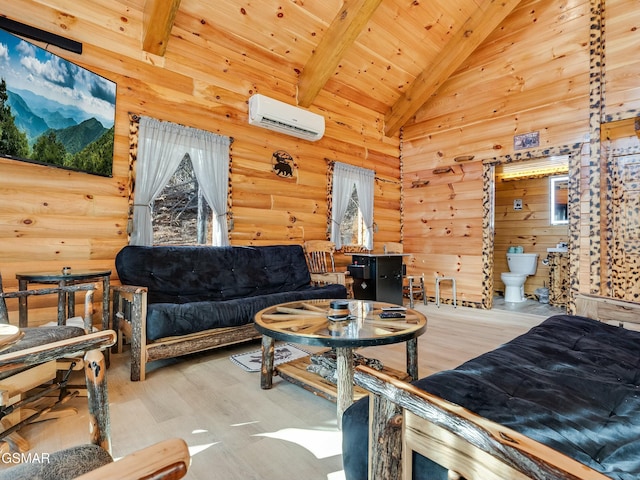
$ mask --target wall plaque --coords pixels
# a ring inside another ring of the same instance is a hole
[[[278,176],[286,178],[293,178],[295,173],[295,165],[293,157],[285,151],[281,150],[273,152],[272,157],[272,171]]]
[[[539,133],[538,131],[532,132],[514,136],[514,149],[517,150],[532,148],[539,146]]]

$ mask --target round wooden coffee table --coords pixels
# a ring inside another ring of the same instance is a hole
[[[341,425],[342,414],[353,402],[354,395],[353,374],[353,349],[362,347],[376,346],[406,342],[407,360],[407,372],[411,379],[418,379],[418,365],[417,338],[426,331],[427,321],[426,317],[418,311],[411,309],[403,309],[404,318],[381,318],[382,309],[395,306],[388,303],[359,300],[342,300],[349,303],[350,314],[348,320],[336,321],[330,320],[326,317],[332,300],[308,300],[285,303],[266,308],[257,313],[255,317],[255,328],[263,335],[262,352],[261,387],[266,390],[272,387],[274,347],[274,340],[290,342],[306,345],[323,346],[335,349],[337,356],[337,375],[336,398],[338,418],[338,424]],[[283,379],[292,380],[285,374],[286,364],[277,368]],[[312,382],[306,377],[294,382],[306,387]]]

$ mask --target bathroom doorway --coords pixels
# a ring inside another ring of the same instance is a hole
[[[539,310],[546,307],[538,302],[535,290],[541,288],[549,288],[549,269],[546,263],[549,249],[560,249],[567,243],[567,251],[560,254],[568,260],[573,229],[578,227],[578,221],[571,222],[572,210],[577,213],[578,183],[571,180],[578,178],[581,145],[574,148],[551,148],[539,153],[527,152],[525,158],[501,157],[485,162],[484,179],[485,214],[483,225],[483,263],[485,283],[483,291],[483,307],[520,311]],[[538,253],[537,272],[528,277],[524,285],[525,296],[528,300],[521,304],[503,301],[504,287],[500,273],[509,271],[506,254],[509,249],[520,248],[526,253]],[[552,189],[551,177],[565,176],[565,191],[559,192]],[[555,211],[552,206],[560,201],[564,193],[567,202]],[[557,216],[566,220],[561,223],[551,221]],[[551,312],[555,310],[546,308]]]

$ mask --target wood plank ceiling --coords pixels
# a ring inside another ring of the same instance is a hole
[[[142,50],[162,57],[171,46],[172,36],[197,36],[199,42],[214,51],[233,51],[249,57],[266,72],[278,72],[296,82],[297,100],[300,106],[309,107],[323,90],[349,102],[365,106],[384,116],[386,135],[393,136],[423,106],[518,4],[519,0],[263,0],[258,2],[246,0],[205,1],[199,0],[145,0],[143,8]]]

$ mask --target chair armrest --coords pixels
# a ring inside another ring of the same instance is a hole
[[[86,332],[92,331],[93,303],[93,295],[97,287],[97,283],[79,283],[76,284],[47,288],[20,290],[9,292],[3,292],[0,285],[0,301],[4,300],[18,298],[22,302],[26,302],[26,298],[32,296],[57,294],[66,293],[75,293],[81,291],[85,291],[84,314],[83,318],[84,328]],[[4,308],[0,308],[0,323],[9,323],[8,311]],[[59,315],[60,315],[62,304],[58,302]]]
[[[47,288],[23,290],[19,290],[8,292],[0,292],[0,298],[20,298],[38,295],[48,295],[62,292],[69,293],[81,291],[96,290],[98,285],[95,283],[84,283],[82,284],[77,284]]]
[[[146,312],[148,287],[129,285],[117,285],[110,287],[112,294],[112,328],[118,332],[120,320],[124,320],[136,324],[141,324],[143,319],[146,320]]]
[[[117,285],[110,287],[112,294],[112,326],[114,330],[119,331],[120,320],[129,322],[132,324],[139,324],[146,323],[146,312],[148,287],[129,285]],[[145,324],[142,328],[146,328]]]
[[[186,442],[179,438],[174,438],[163,441],[130,454],[112,463],[103,466],[79,477],[75,480],[101,480],[107,478],[123,480],[133,480],[153,478],[155,480],[169,479],[174,480],[184,477],[190,465],[190,455]]]
[[[22,350],[18,350],[3,354],[0,353],[0,372],[28,366],[40,364],[52,360],[56,360],[66,356],[82,353],[89,350],[106,348],[114,344],[116,340],[116,333],[112,330],[105,330],[59,341],[53,342]]]

